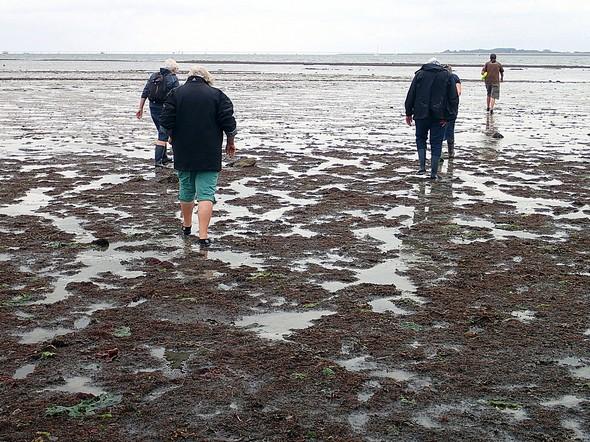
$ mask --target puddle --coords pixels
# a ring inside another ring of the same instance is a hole
[[[55,338],[56,337],[66,335],[75,331],[72,329],[67,329],[62,327],[54,328],[46,328],[38,327],[30,331],[20,335],[21,337],[18,343],[25,344],[35,344],[47,341]]]
[[[382,313],[391,312],[397,315],[408,315],[412,313],[411,312],[399,307],[392,302],[393,298],[381,298],[369,302],[369,305],[371,305],[373,311],[377,313]]]
[[[101,273],[108,272],[125,279],[136,278],[144,275],[145,272],[126,270],[124,262],[154,257],[161,260],[168,260],[170,256],[162,253],[153,251],[129,252],[117,249],[124,246],[136,246],[145,245],[147,242],[137,242],[133,243],[122,242],[118,243],[113,243],[108,251],[90,249],[84,251],[77,255],[77,260],[86,266],[73,275],[60,277],[54,286],[53,291],[41,300],[34,302],[34,304],[52,304],[66,299],[72,294],[67,290],[66,286],[71,283],[91,281]]]
[[[572,375],[572,376],[583,379],[590,379],[590,366],[585,359],[574,357],[568,357],[558,361],[559,365],[566,366],[568,367]]]
[[[366,427],[369,420],[369,417],[367,413],[362,411],[357,411],[350,413],[347,420],[349,424],[354,431],[358,433],[364,433]]]
[[[258,269],[262,267],[264,263],[263,259],[254,257],[248,253],[244,252],[226,251],[221,251],[209,250],[207,256],[208,259],[215,259],[223,262],[227,264],[232,268],[238,268],[243,265],[253,267]]]
[[[74,321],[74,328],[77,330],[83,329],[87,327],[91,322],[91,317],[87,316],[82,316],[84,317],[79,318]]]
[[[150,402],[158,399],[167,393],[175,390],[179,388],[181,386],[176,385],[173,385],[169,386],[164,386],[157,388],[145,396],[144,400]]]
[[[381,388],[381,384],[375,380],[371,380],[363,383],[363,388],[357,395],[357,400],[362,403],[366,403],[376,394],[377,390]]]
[[[582,423],[576,420],[572,419],[567,419],[560,422],[563,428],[570,430],[575,433],[576,439],[583,441],[590,441],[590,435],[582,429]]]
[[[37,211],[46,206],[55,198],[46,194],[46,193],[54,189],[50,187],[42,187],[30,190],[25,194],[26,195],[13,204],[1,207],[0,208],[0,214],[14,217],[23,215],[32,216],[38,215]]]
[[[36,367],[36,364],[27,364],[17,369],[12,377],[12,378],[16,380],[20,380],[24,379],[29,375],[33,373]]]
[[[369,361],[370,356],[368,355],[358,357],[345,360],[340,360],[334,361],[340,366],[351,372],[366,372],[370,377],[392,379],[399,382],[406,382],[411,381],[412,386],[419,388],[425,387],[431,385],[429,380],[420,378],[414,373],[401,369],[390,368],[380,369],[376,361]]]
[[[420,414],[414,418],[414,422],[420,426],[428,429],[432,429],[439,428],[440,424],[435,421],[429,416],[425,414]]]
[[[293,331],[311,327],[314,320],[320,319],[321,317],[335,314],[337,312],[326,310],[311,310],[303,312],[278,312],[258,314],[242,317],[244,318],[234,323],[238,327],[242,327],[254,329],[260,337],[273,340],[285,340]]]
[[[377,246],[383,252],[388,252],[394,250],[399,250],[403,241],[396,236],[399,234],[399,228],[374,227],[372,228],[367,228],[356,230],[353,232],[358,239],[367,236],[375,239],[383,243]]]
[[[84,393],[91,394],[97,396],[106,393],[106,391],[98,387],[92,385],[92,379],[88,377],[76,376],[77,377],[66,378],[65,380],[66,384],[61,386],[51,387],[44,389],[44,391],[55,391],[71,393]]]
[[[520,321],[526,323],[533,321],[535,318],[535,311],[525,310],[521,311],[515,311],[511,312],[511,315]]]
[[[377,363],[372,361],[368,361],[369,356],[367,355],[354,358],[345,360],[339,360],[335,361],[338,365],[344,368],[349,371],[354,372],[358,372],[368,370],[372,370],[377,368]]]
[[[162,367],[141,369],[137,372],[148,372],[163,371],[166,376],[170,378],[177,378],[183,375],[185,364],[190,358],[192,354],[191,352],[177,351],[167,349],[164,347],[160,347],[146,346],[152,357],[161,361],[165,364]]]
[[[136,301],[129,302],[126,306],[127,307],[133,308],[138,306],[148,301],[147,300],[146,298],[141,298]]]
[[[542,402],[539,404],[542,406],[549,407],[553,407],[562,406],[568,408],[578,408],[581,403],[588,402],[588,399],[584,399],[571,395],[565,395],[558,399]]]

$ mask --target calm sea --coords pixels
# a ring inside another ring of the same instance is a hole
[[[179,62],[181,70],[185,72],[190,64],[199,63],[216,72],[233,72],[275,74],[321,74],[345,76],[363,75],[407,79],[422,64],[432,57],[437,57],[442,63],[451,64],[463,80],[479,80],[481,66],[488,60],[489,53],[387,54],[191,54],[186,53],[150,54],[128,54],[110,53],[72,54],[68,53],[18,54],[5,53],[0,55],[0,78],[19,79],[35,78],[54,75],[73,78],[77,75],[89,75],[94,73],[103,78],[138,75],[142,78],[159,67],[165,58],[174,58]],[[555,53],[551,54],[498,54],[498,59],[507,69],[506,81],[563,82],[590,83],[590,54]]]

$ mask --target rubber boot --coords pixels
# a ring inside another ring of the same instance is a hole
[[[420,174],[424,174],[426,171],[425,167],[426,161],[426,150],[424,149],[418,149],[419,165],[419,169],[417,173]]]
[[[155,166],[158,167],[164,167],[163,160],[165,153],[165,147],[160,145],[155,145]]]
[[[430,179],[437,179],[439,178],[437,174],[439,163],[440,157],[438,156],[434,156],[434,154],[431,158],[431,170]]]
[[[455,154],[454,145],[454,140],[447,140],[448,150],[448,157],[450,158],[454,158],[454,152]]]
[[[163,158],[162,159],[162,163],[165,165],[169,163],[173,162],[173,159],[169,158],[167,154],[167,147],[165,147],[164,150]]]

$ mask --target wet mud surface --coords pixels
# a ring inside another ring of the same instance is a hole
[[[573,85],[552,85],[561,100],[545,101],[546,91],[527,83],[504,84],[497,113],[491,117],[483,110],[483,85],[465,86],[456,136],[457,158],[443,162],[440,183],[417,177],[413,133],[401,120],[407,81],[366,81],[307,73],[299,78],[218,72],[219,84],[234,101],[240,128],[238,154],[258,161],[254,167],[223,169],[211,232],[215,242],[209,251],[200,251],[195,238],[181,238],[174,174],[151,168],[151,121],[132,118],[142,80],[57,82],[51,79],[23,89],[18,80],[7,80],[1,92],[4,159],[0,165],[0,439],[9,441],[132,440],[150,441],[367,440],[589,440],[590,436],[590,198],[588,101]],[[107,397],[111,404],[80,417],[51,413],[52,406],[70,406]],[[504,139],[490,137],[498,130]]]

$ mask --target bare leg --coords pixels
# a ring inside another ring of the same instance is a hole
[[[192,218],[194,207],[195,206],[194,202],[180,202],[181,211],[183,219],[183,224],[182,222],[183,227],[188,227],[192,226]]]
[[[495,104],[495,100],[494,98],[490,98],[490,109],[493,109]]]
[[[491,97],[489,96],[487,96],[487,107],[488,111],[490,109],[490,105]]]
[[[208,239],[208,229],[210,221],[212,216],[213,202],[211,201],[204,200],[198,202],[198,210],[199,232],[199,239]]]

